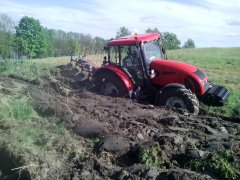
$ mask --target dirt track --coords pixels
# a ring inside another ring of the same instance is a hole
[[[234,159],[232,163],[239,163],[240,143],[240,124],[228,122],[216,117],[204,116],[194,116],[187,113],[178,113],[169,109],[157,107],[147,104],[141,104],[130,99],[118,98],[114,98],[98,95],[91,91],[91,83],[87,81],[79,82],[79,76],[74,76],[76,73],[74,69],[62,66],[52,73],[55,79],[42,84],[40,87],[36,85],[29,85],[28,90],[32,99],[32,104],[39,113],[43,115],[55,115],[80,139],[84,141],[83,145],[86,151],[83,159],[73,160],[66,174],[63,174],[62,178],[69,179],[159,179],[204,179],[221,178],[216,174],[208,173],[205,171],[197,171],[190,170],[191,160],[201,159],[205,159],[216,152],[226,150],[230,150],[234,155]],[[145,160],[143,156],[149,154]]]

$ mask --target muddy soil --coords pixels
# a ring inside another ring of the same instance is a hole
[[[70,170],[71,174],[64,179],[215,179],[221,179],[218,174],[210,173],[205,171],[191,170],[190,163],[194,160],[207,158],[209,154],[213,154],[219,151],[229,150],[234,153],[234,161],[239,163],[240,145],[240,124],[227,121],[220,118],[203,115],[194,116],[185,112],[180,113],[175,110],[160,107],[156,107],[150,104],[143,104],[130,99],[102,96],[94,93],[92,84],[80,74],[70,65],[65,66],[61,66],[52,72],[51,78],[47,77],[42,77],[43,81],[38,85],[30,84],[27,88],[32,100],[31,103],[39,114],[43,116],[57,116],[66,126],[71,131],[78,137],[85,140],[84,147],[86,150],[84,158],[74,160]]]

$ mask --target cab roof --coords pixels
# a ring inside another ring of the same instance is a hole
[[[160,34],[156,33],[147,33],[145,34],[138,34],[127,36],[122,37],[112,40],[107,43],[108,46],[114,46],[129,45],[140,44],[142,42],[147,42],[151,41],[156,40],[160,37]]]

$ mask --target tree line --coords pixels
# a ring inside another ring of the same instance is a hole
[[[58,30],[45,28],[41,25],[40,21],[31,17],[25,16],[21,18],[17,25],[14,22],[10,17],[5,14],[1,13],[0,16],[0,59],[26,59],[48,57],[68,56],[73,55],[85,55],[102,53],[107,40],[103,38],[99,37],[93,37],[89,34],[78,33],[74,32],[66,32],[62,30]],[[181,43],[175,34],[168,32],[162,32],[161,34],[163,43],[166,49],[176,49],[180,48]],[[116,37],[121,37],[126,35],[130,35],[132,33],[125,27],[120,27],[116,33]],[[194,48],[195,46],[193,39],[189,39],[184,43],[183,48]],[[160,33],[160,31],[156,28],[153,29],[149,28],[145,31],[148,33],[155,32]]]

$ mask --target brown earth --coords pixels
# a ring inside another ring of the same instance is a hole
[[[90,81],[86,80],[82,81],[84,76],[76,75],[77,71],[69,65],[59,67],[51,73],[54,79],[52,79],[42,77],[43,81],[38,85],[28,82],[27,90],[32,98],[31,103],[37,112],[42,116],[51,116],[56,115],[59,119],[75,136],[81,142],[85,149],[85,153],[83,158],[75,159],[68,158],[65,163],[64,169],[57,170],[64,172],[59,179],[214,179],[212,178],[221,179],[217,174],[209,173],[205,171],[195,171],[191,170],[190,165],[191,160],[208,158],[212,154],[219,151],[228,150],[234,153],[234,161],[239,163],[240,145],[240,124],[226,121],[220,118],[203,115],[194,116],[185,112],[180,113],[174,110],[154,106],[150,104],[143,104],[130,99],[109,97],[98,95],[92,91],[93,86]],[[144,160],[143,156],[146,152],[151,154]],[[64,145],[62,146],[68,146],[67,138],[65,141],[61,141]]]

